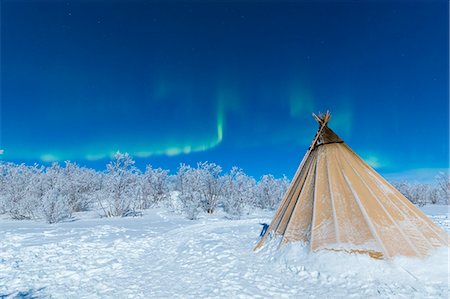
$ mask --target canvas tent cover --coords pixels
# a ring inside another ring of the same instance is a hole
[[[308,244],[312,251],[327,250],[366,253],[375,258],[390,258],[396,256],[425,256],[435,249],[444,246],[448,246],[448,234],[435,224],[423,213],[348,147],[327,125],[331,115],[327,113],[318,117],[314,115],[319,124],[319,130],[301,163],[266,233],[256,246],[255,250],[261,248],[270,236],[281,235],[281,244],[296,241],[302,241]]]

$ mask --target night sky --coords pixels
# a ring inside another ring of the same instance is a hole
[[[1,3],[1,128],[0,148],[4,149],[3,160],[29,163],[71,160],[87,166],[103,169],[111,154],[118,150],[132,154],[140,167],[147,164],[174,170],[180,162],[194,164],[198,161],[216,162],[226,169],[234,165],[240,166],[249,174],[258,177],[265,173],[293,175],[317,129],[317,124],[310,113],[329,110],[333,115],[329,126],[362,157],[383,174],[416,174],[449,168],[448,1],[317,1],[291,2],[251,1],[5,1]]]

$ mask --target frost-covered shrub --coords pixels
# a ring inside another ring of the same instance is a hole
[[[58,222],[71,217],[72,211],[69,202],[70,187],[71,183],[65,175],[65,169],[56,163],[54,163],[42,173],[39,181],[36,181],[34,192],[39,199],[39,214],[45,221],[51,224]]]
[[[416,205],[421,206],[428,204],[446,203],[448,201],[443,197],[439,188],[435,186],[430,184],[416,183],[414,184],[403,181],[404,182],[392,182],[392,185],[401,193],[411,202]]]
[[[448,171],[447,173],[443,172],[440,172],[437,176],[436,178],[437,182],[437,187],[438,185],[441,201],[439,201],[443,204],[449,204],[450,200],[450,177]]]
[[[264,175],[258,183],[255,190],[254,206],[258,207],[262,209],[275,209],[278,205],[285,193],[289,185],[289,181],[285,176],[281,179],[277,179],[270,175]]]
[[[140,188],[138,181],[139,170],[134,166],[135,162],[128,153],[123,154],[118,151],[114,156],[112,161],[107,166],[107,170],[104,176],[102,188],[98,198],[99,203],[104,212],[105,216],[109,217],[116,216],[126,216],[134,214],[137,207],[140,194]]]
[[[59,222],[66,219],[71,217],[72,212],[69,206],[69,202],[66,194],[64,194],[59,188],[55,188],[47,191],[42,198],[42,202],[41,211],[44,218],[50,224]]]
[[[72,212],[86,211],[91,207],[93,200],[94,193],[100,188],[100,176],[95,170],[80,167],[76,164],[66,160],[63,174],[65,182],[66,181],[64,193],[67,198],[70,208]]]
[[[179,197],[183,207],[183,211],[189,219],[196,219],[200,211],[203,210],[208,213],[213,213],[217,207],[222,189],[222,180],[220,179],[221,167],[213,163],[204,162],[197,165],[197,168],[193,168],[184,164],[180,165],[177,175],[176,182],[176,189],[179,193]]]
[[[168,170],[164,170],[160,168],[154,169],[149,164],[146,168],[146,172],[142,174],[140,182],[141,182],[141,191],[142,189],[140,208],[142,209],[146,209],[151,207],[158,206],[163,202],[170,198],[169,181]]]
[[[47,167],[40,177],[35,183],[35,187],[33,191],[36,197],[39,198],[41,215],[47,222],[52,223],[58,222],[67,218],[71,217],[73,212],[86,211],[91,207],[94,194],[100,187],[100,176],[96,171],[89,169],[80,167],[74,163],[66,161],[64,167],[56,163],[52,163],[51,167]]]
[[[6,180],[6,165],[1,160],[0,163],[0,214],[4,214],[7,213],[7,209],[6,207],[7,201],[5,196]]]
[[[395,182],[391,182],[392,186],[398,190],[403,195],[409,200],[414,203],[411,199],[413,197],[412,194],[411,185],[404,181],[400,182],[394,181]]]
[[[189,219],[193,220],[197,219],[200,212],[201,202],[201,195],[200,191],[201,179],[200,174],[197,170],[183,164],[178,169],[176,186],[181,204],[182,213]]]
[[[222,171],[221,167],[213,163],[204,162],[202,163],[198,163],[196,171],[199,179],[199,189],[201,197],[201,202],[203,210],[210,214],[212,214],[217,207],[222,189],[222,183],[220,179],[220,175]]]
[[[254,190],[256,185],[256,181],[251,177],[247,176],[242,170],[236,167],[233,167],[230,172],[222,178],[223,184],[221,200],[223,207],[224,211],[228,214],[233,218],[240,218],[243,212],[245,206],[251,204],[253,200],[254,196]]]
[[[3,182],[3,209],[14,219],[31,219],[36,218],[40,199],[36,196],[35,192],[40,180],[39,177],[43,172],[43,168],[36,165],[32,166],[26,166],[23,164],[18,165],[11,163],[6,163],[3,170],[5,176]]]

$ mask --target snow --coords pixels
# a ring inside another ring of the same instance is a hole
[[[426,205],[422,207],[419,208],[427,215],[433,215],[431,216],[430,216],[433,220],[437,218],[448,218],[450,213],[450,206],[448,205]]]
[[[145,210],[143,217],[99,218],[95,212],[77,213],[75,221],[53,224],[31,221],[16,221],[0,217],[0,298],[220,298],[375,298],[448,298],[449,280],[448,249],[439,250],[427,259],[399,258],[389,261],[375,260],[363,255],[322,251],[312,254],[300,243],[285,246],[279,250],[270,245],[256,254],[251,250],[259,237],[262,222],[269,223],[274,213],[257,211],[238,220],[227,219],[225,214],[203,215],[196,221],[188,220],[165,209]],[[437,223],[450,231],[448,206],[427,206],[422,209]]]

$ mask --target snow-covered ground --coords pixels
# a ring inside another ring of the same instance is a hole
[[[32,221],[16,221],[0,218],[0,298],[379,298],[449,298],[449,269],[448,250],[444,248],[425,260],[400,258],[387,262],[372,259],[364,255],[351,255],[343,253],[325,252],[311,254],[298,244],[288,246],[279,251],[269,247],[257,253],[252,251],[261,229],[260,222],[270,222],[273,212],[247,216],[241,220],[229,220],[223,215],[203,215],[199,220],[191,221],[163,209],[147,210],[142,217],[98,219],[93,212],[76,215],[75,221],[50,225]],[[449,212],[446,205],[422,208],[438,224],[450,231]]]

